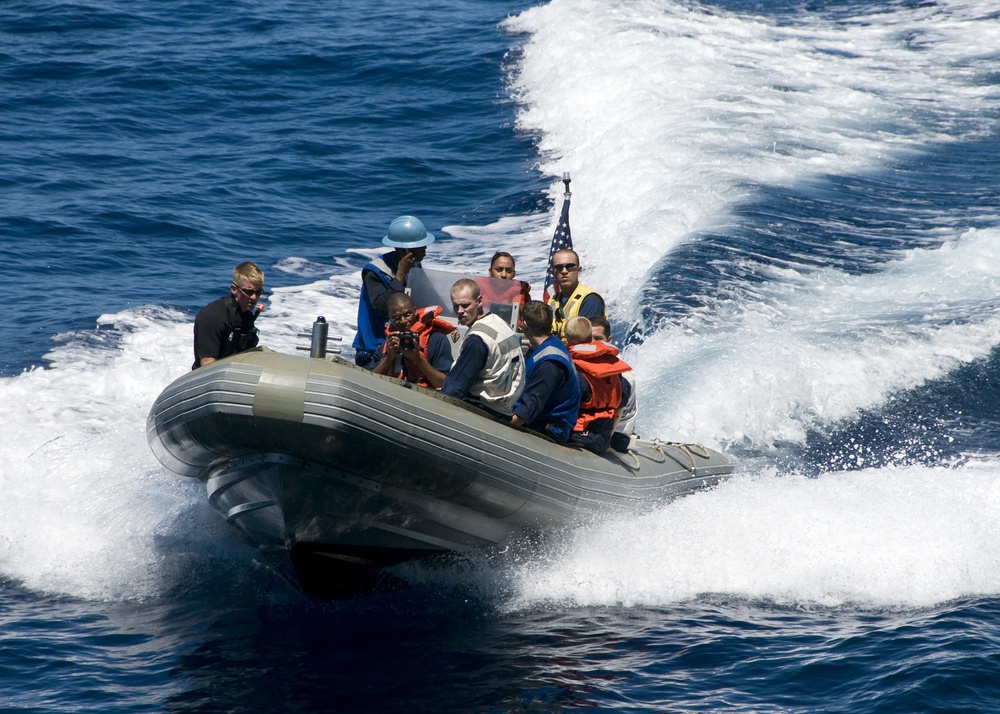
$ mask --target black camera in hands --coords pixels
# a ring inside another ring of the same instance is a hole
[[[397,333],[399,341],[400,350],[403,351],[417,349],[419,343],[419,339],[417,334],[411,331],[402,331]]]

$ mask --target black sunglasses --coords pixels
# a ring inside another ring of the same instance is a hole
[[[579,265],[575,263],[564,263],[562,264],[554,264],[551,269],[553,273],[558,273],[564,270],[571,271],[575,270]]]
[[[233,284],[233,287],[235,287],[247,297],[260,296],[263,291],[263,287],[249,290],[239,286]]]

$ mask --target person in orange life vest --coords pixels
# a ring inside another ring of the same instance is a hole
[[[594,290],[579,282],[579,276],[583,269],[578,254],[570,249],[563,249],[553,254],[550,266],[550,270],[558,289],[548,303],[554,314],[552,332],[561,339],[565,338],[564,330],[566,322],[573,317],[580,316],[589,318],[598,316],[606,318],[606,310],[603,298]]]
[[[636,387],[634,372],[630,370],[621,375],[631,388],[627,401],[616,415],[615,435],[632,436],[635,432],[635,424],[637,412]],[[589,318],[591,322],[591,334],[593,341],[612,342],[611,326],[606,319],[599,317]],[[613,436],[612,447],[620,451],[627,449],[625,443]],[[626,449],[618,448],[622,446]]]
[[[443,309],[438,306],[415,309],[410,297],[404,293],[394,293],[388,297],[387,307],[390,323],[386,330],[386,338],[381,359],[372,371],[377,374],[390,375],[422,386],[440,389],[453,364],[452,351],[448,335],[455,333],[455,327],[446,321],[438,318]]]
[[[632,369],[630,366],[618,357],[618,348],[608,342],[592,341],[592,325],[586,317],[576,317],[567,321],[565,328],[566,339],[570,354],[581,378],[581,403],[579,416],[568,443],[580,445],[596,454],[603,454],[611,444],[614,429],[616,412],[626,403],[631,387],[621,374]]]

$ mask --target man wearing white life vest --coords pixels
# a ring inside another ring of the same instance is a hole
[[[630,438],[635,432],[635,425],[637,413],[636,384],[633,370],[622,373],[622,377],[628,382],[631,389],[626,402],[616,415],[615,434]],[[591,324],[591,334],[593,341],[612,343],[611,325],[606,319],[599,317],[590,318]],[[622,451],[627,447],[627,441],[621,441],[613,436],[612,446],[616,448],[616,440],[625,448],[616,449]]]
[[[580,376],[582,398],[578,419],[569,440],[569,444],[577,444],[597,454],[603,454],[611,444],[616,414],[627,401],[627,394],[632,389],[622,374],[631,370],[630,366],[618,357],[618,348],[610,343],[592,340],[590,320],[583,317],[576,317],[566,322],[565,332],[570,354]]]
[[[450,294],[454,311],[460,324],[468,328],[458,357],[444,382],[441,390],[443,394],[461,399],[474,398],[483,406],[499,415],[509,416],[515,403],[523,390],[525,379],[525,367],[520,347],[520,338],[503,319],[491,313],[484,313],[480,288],[473,279],[461,279],[454,284]]]
[[[580,316],[589,318],[598,316],[607,318],[604,300],[596,291],[579,282],[579,276],[583,269],[578,254],[570,249],[563,249],[554,254],[551,261],[550,269],[558,290],[547,302],[553,313],[552,333],[562,340],[565,336],[564,331],[566,322],[573,317]]]
[[[448,335],[457,334],[454,326],[439,317],[443,310],[439,305],[416,309],[410,297],[404,293],[392,293],[387,302],[389,321],[381,361],[371,370],[377,374],[390,375],[425,387],[440,389],[453,363],[451,345]]]

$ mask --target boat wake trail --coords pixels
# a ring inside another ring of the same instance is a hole
[[[561,544],[514,568],[513,595],[505,606],[516,609],[537,607],[556,602],[580,606],[662,606],[695,599],[724,597],[793,605],[871,609],[928,607],[957,598],[1000,593],[1000,460],[991,457],[956,468],[916,466],[824,474],[820,479],[779,473],[766,468],[731,479],[709,492],[694,494],[640,519],[615,520],[570,533]]]
[[[203,486],[171,476],[154,459],[146,442],[144,423],[149,407],[162,385],[190,368],[190,324],[180,314],[155,308],[143,308],[119,314],[102,316],[93,332],[60,335],[59,344],[47,357],[51,366],[0,380],[0,412],[6,415],[0,474],[0,575],[31,589],[90,599],[143,599],[185,587],[195,573],[210,574],[215,566],[232,559],[234,549],[246,558],[247,547],[218,535],[225,527],[203,511]]]

